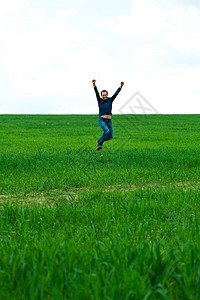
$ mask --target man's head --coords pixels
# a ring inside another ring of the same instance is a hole
[[[103,100],[107,100],[108,94],[109,93],[105,90],[103,90],[101,91],[101,95],[103,99]]]

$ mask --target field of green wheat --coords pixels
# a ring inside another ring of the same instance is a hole
[[[173,299],[200,300],[200,115],[115,115],[112,119],[114,134],[114,139],[104,143],[102,151],[96,151],[96,140],[103,134],[98,124],[98,115],[0,115],[0,299],[107,299],[122,300]]]

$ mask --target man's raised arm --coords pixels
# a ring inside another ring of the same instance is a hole
[[[117,90],[113,95],[111,98],[112,103],[117,96],[121,90],[124,84],[124,82],[122,82],[121,81],[120,86]]]
[[[93,85],[96,95],[97,101],[100,102],[100,96],[96,86],[96,80],[92,80]]]
[[[93,86],[94,88],[96,85],[96,80],[92,80]]]

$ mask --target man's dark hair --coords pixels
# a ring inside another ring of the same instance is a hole
[[[106,92],[108,94],[107,90],[102,90],[101,92],[101,96],[103,92]]]

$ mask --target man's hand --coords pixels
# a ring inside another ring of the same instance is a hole
[[[95,86],[96,80],[92,80],[93,86],[94,88]]]
[[[121,90],[124,84],[124,82],[121,82],[120,86]]]

